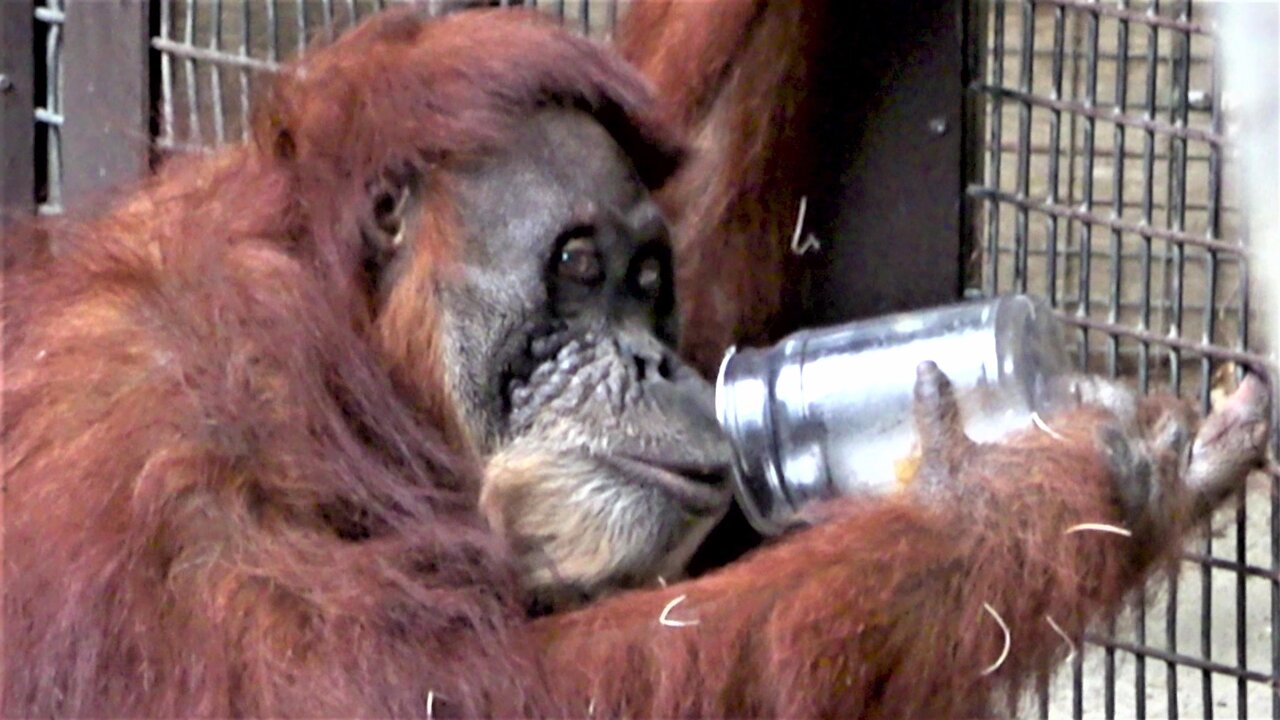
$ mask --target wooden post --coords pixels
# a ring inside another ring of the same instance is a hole
[[[0,0],[0,232],[13,221],[30,215],[35,210],[34,105],[34,46],[33,42],[34,8],[31,0]]]
[[[109,191],[143,177],[148,170],[151,143],[150,42],[151,0],[67,0],[63,54],[65,79],[63,145],[64,158],[63,197],[66,208],[76,211],[88,209],[109,197]]]

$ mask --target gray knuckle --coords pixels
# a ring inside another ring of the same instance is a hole
[[[1120,427],[1113,423],[1105,423],[1098,429],[1099,443],[1104,457],[1113,470],[1122,475],[1128,473],[1135,463],[1137,455],[1132,438]]]
[[[1190,444],[1192,438],[1190,427],[1179,418],[1172,418],[1162,423],[1155,436],[1154,441],[1157,451],[1181,454]]]

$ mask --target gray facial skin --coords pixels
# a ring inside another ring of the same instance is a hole
[[[678,577],[693,550],[728,506],[729,445],[714,419],[713,389],[670,350],[676,338],[674,287],[666,224],[625,154],[610,135],[585,112],[549,108],[532,116],[515,144],[454,174],[453,194],[469,238],[461,251],[461,265],[441,287],[450,387],[467,420],[474,441],[488,459],[481,508],[521,557],[530,586],[541,603],[554,608],[616,588]]]

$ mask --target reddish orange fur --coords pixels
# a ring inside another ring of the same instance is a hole
[[[594,44],[552,29],[533,14],[475,14],[427,24],[405,11],[371,21],[282,74],[262,103],[253,143],[206,159],[177,162],[101,220],[64,228],[53,243],[57,261],[27,265],[6,282],[3,440],[6,488],[4,714],[20,716],[358,715],[370,717],[422,715],[433,690],[436,714],[509,715],[552,708],[531,655],[514,650],[523,610],[508,557],[476,512],[478,462],[452,432],[433,332],[432,283],[445,280],[455,229],[442,196],[450,166],[499,143],[541,102],[572,104],[594,113],[638,159],[645,180],[658,184],[670,169],[678,149],[632,70]],[[362,274],[357,220],[369,205],[367,186],[383,168],[417,167],[428,190],[408,298],[393,295],[375,318]]]
[[[1004,446],[978,446],[967,452],[945,498],[928,506],[906,498],[842,502],[825,509],[826,521],[692,583],[612,599],[580,612],[547,619],[536,625],[538,644],[549,646],[548,663],[563,673],[583,703],[593,700],[598,717],[726,717],[959,718],[991,716],[1000,691],[1013,691],[1067,653],[1066,645],[1045,619],[1046,615],[1075,637],[1106,608],[1115,608],[1149,565],[1133,560],[1133,540],[1097,533],[1063,534],[1079,521],[1121,523],[1091,436],[1103,413],[1085,410],[1053,420],[1064,441],[1034,430]],[[989,603],[1011,627],[1011,653],[994,673],[982,674],[1002,653],[1004,634],[982,606]],[[671,616],[698,625],[666,628],[656,622],[667,602],[686,594]],[[1152,546],[1167,549],[1172,535],[1159,535]],[[1173,504],[1158,511],[1177,518],[1181,509]]]
[[[372,22],[302,63],[273,90],[252,146],[174,165],[106,218],[60,231],[55,263],[32,265],[6,284],[3,442],[5,476],[3,714],[11,716],[424,716],[473,716],[692,715],[973,716],[987,714],[992,691],[1044,667],[1063,650],[1044,614],[1074,634],[1142,577],[1117,537],[1097,534],[1062,535],[1071,523],[1119,521],[1087,413],[1053,421],[1069,443],[1032,433],[1011,446],[976,450],[955,486],[960,500],[928,507],[901,500],[843,504],[831,519],[715,574],[666,589],[629,593],[574,613],[528,622],[509,557],[476,513],[477,461],[449,428],[431,332],[430,279],[446,277],[452,222],[428,222],[420,237],[435,265],[415,268],[415,295],[375,320],[359,277],[355,230],[368,182],[385,166],[407,162],[447,177],[449,162],[499,142],[539,98],[576,102],[613,125],[657,183],[676,150],[637,79],[595,47],[519,15],[473,14],[428,26],[397,12]],[[773,310],[727,310],[695,295],[692,321],[712,328],[694,348],[713,348]],[[995,675],[979,677],[999,653],[1002,635],[980,609],[985,601],[1013,628],[1013,653]],[[695,280],[717,256],[749,266],[745,246],[730,243],[693,262]],[[744,286],[777,294],[775,255]],[[657,622],[665,604],[687,594],[672,615],[699,623],[675,629]],[[722,194],[729,207],[774,181]],[[726,218],[720,202],[697,222]]]

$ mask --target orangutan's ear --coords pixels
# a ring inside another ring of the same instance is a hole
[[[396,261],[408,253],[421,194],[420,173],[406,170],[389,171],[383,172],[366,186],[364,209],[359,219],[360,241],[362,245],[364,271],[371,300],[376,307],[393,282],[394,269],[401,264]]]
[[[361,239],[364,246],[366,269],[375,283],[386,268],[404,250],[409,231],[408,226],[416,204],[419,186],[416,173],[384,171],[377,179],[368,185],[366,194],[367,200],[366,208],[360,223]]]

